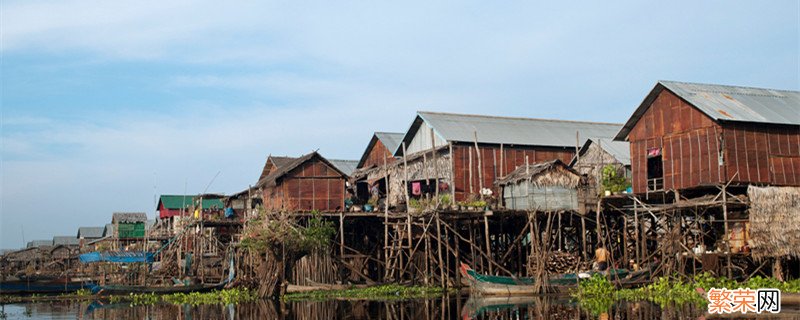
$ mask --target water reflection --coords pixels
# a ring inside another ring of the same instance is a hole
[[[368,301],[346,300],[316,301],[283,303],[266,300],[237,305],[222,305],[184,306],[170,305],[131,306],[124,303],[109,303],[100,301],[12,304],[2,306],[0,318],[12,319],[171,319],[376,319],[389,319],[394,320],[417,319],[439,320],[448,319],[654,319],[704,319],[706,311],[691,305],[665,308],[646,302],[624,302],[613,306],[606,312],[594,314],[565,297],[472,298],[464,296],[422,300],[400,301]],[[790,319],[800,317],[800,309],[784,306],[781,316],[769,318]]]

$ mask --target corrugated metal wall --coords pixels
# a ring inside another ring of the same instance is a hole
[[[663,169],[664,189],[686,189],[699,186],[726,183],[738,172],[735,182],[783,185],[800,185],[800,130],[795,127],[727,123],[720,125],[704,114],[668,90],[663,90],[631,131],[629,137],[630,142],[634,192],[639,194],[647,192],[647,151],[656,147],[661,150]]]
[[[577,190],[560,187],[536,187],[532,185],[526,180],[516,184],[510,184],[503,188],[503,196],[506,208],[516,210],[532,210],[547,211],[570,210],[577,210],[578,206]]]
[[[567,163],[571,160],[574,154],[574,149],[503,146],[502,155],[500,146],[493,145],[489,146],[480,146],[483,183],[484,188],[492,188],[496,195],[500,189],[495,187],[494,182],[499,178],[504,176],[525,163],[525,157],[528,156],[529,164],[557,159]],[[454,160],[454,184],[457,201],[463,201],[470,193],[470,182],[472,185],[472,193],[476,195],[479,191],[478,156],[473,145],[463,144],[457,144],[453,146]],[[472,167],[472,178],[470,181],[470,156]]]

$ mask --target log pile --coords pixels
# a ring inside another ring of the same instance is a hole
[[[547,254],[545,268],[549,274],[573,273],[577,270],[587,270],[587,263],[581,262],[579,256],[570,253],[558,251],[552,251]],[[577,267],[580,262],[581,266]]]

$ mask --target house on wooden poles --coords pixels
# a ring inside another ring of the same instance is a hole
[[[473,115],[430,112],[418,112],[395,153],[400,159],[399,163],[408,163],[402,170],[394,170],[390,193],[390,204],[400,202],[407,189],[412,198],[429,197],[436,194],[450,194],[455,201],[463,201],[479,194],[482,189],[491,189],[496,196],[499,190],[495,182],[513,171],[519,166],[558,159],[565,163],[570,162],[579,146],[589,137],[612,138],[618,131],[621,124]]]
[[[778,258],[783,256],[756,252],[761,249],[753,244],[781,243],[772,239],[756,237],[773,234],[766,229],[785,226],[787,234],[800,231],[798,224],[778,219],[753,220],[753,206],[769,197],[752,198],[754,188],[788,187],[791,191],[800,185],[800,92],[783,90],[667,81],[659,81],[646,97],[616,136],[616,140],[629,142],[632,173],[632,190],[637,196],[633,215],[638,216],[638,234],[631,235],[640,242],[628,245],[628,251],[634,250],[638,259],[658,256],[665,272],[705,270],[735,276],[765,272],[764,262],[752,262],[752,256]],[[761,209],[761,214],[781,216],[780,205],[771,210]],[[790,191],[774,191],[785,199],[793,199]],[[772,249],[765,252],[784,252]],[[781,263],[772,266],[780,269]],[[789,255],[796,257],[800,251]],[[790,207],[784,200],[784,208]]]
[[[353,192],[358,200],[362,202],[366,201],[377,194],[379,198],[384,198],[388,191],[387,187],[388,171],[398,158],[394,155],[397,150],[404,135],[403,133],[383,132],[375,132],[369,142],[356,166],[356,169],[351,176],[351,185],[354,190]]]
[[[279,166],[271,166],[264,169],[269,173],[259,180],[257,187],[261,189],[264,209],[269,212],[308,212],[312,211],[327,212],[340,212],[344,210],[345,206],[347,174],[342,170],[353,170],[355,165],[351,162],[347,168],[341,162],[338,166],[315,151],[286,162]]]

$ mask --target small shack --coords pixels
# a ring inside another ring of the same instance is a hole
[[[117,239],[140,239],[144,238],[145,234],[147,218],[146,214],[142,212],[117,212],[112,214],[112,223],[116,232]]]
[[[263,198],[264,208],[269,211],[307,212],[311,211],[330,212],[339,212],[344,210],[344,200],[346,196],[345,186],[348,176],[335,165],[315,151],[296,159],[285,165],[273,170],[259,182],[257,186],[263,189]]]
[[[393,165],[398,158],[393,155],[397,150],[404,135],[403,133],[381,132],[375,132],[357,164],[357,168],[351,176],[351,184],[355,194],[358,199],[365,201],[370,198],[376,193],[382,198],[388,195],[387,170],[395,170]]]
[[[505,208],[512,210],[557,211],[578,211],[578,188],[581,183],[581,176],[575,171],[557,159],[549,161],[530,165],[520,166],[505,177],[496,181],[502,190],[502,197]]]

